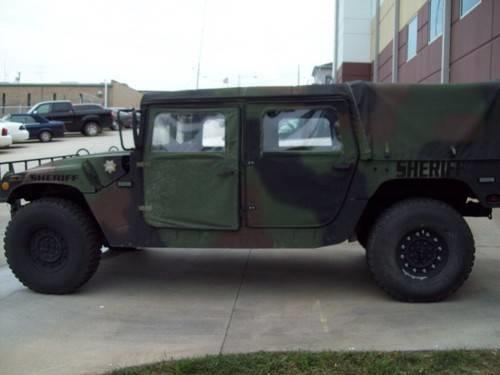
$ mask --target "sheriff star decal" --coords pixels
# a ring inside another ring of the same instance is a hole
[[[103,165],[104,167],[105,172],[109,174],[114,174],[112,173],[116,172],[117,166],[114,160],[106,160]]]

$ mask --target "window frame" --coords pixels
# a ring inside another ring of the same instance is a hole
[[[462,19],[465,17],[479,6],[482,2],[482,0],[478,0],[476,4],[474,5],[469,9],[466,12],[462,13],[463,7],[463,0],[460,0],[459,5],[459,9],[460,19]]]
[[[264,128],[264,118],[269,111],[292,110],[325,110],[329,109],[336,113],[340,123],[340,117],[338,109],[333,105],[305,105],[307,104],[299,105],[285,104],[281,105],[277,104],[264,107],[261,112],[259,118],[259,131],[260,135],[259,146],[260,150],[263,155],[298,155],[296,154],[305,155],[340,155],[344,153],[344,147],[345,145],[342,139],[334,138],[334,134],[330,127],[330,135],[332,142],[332,146],[328,146],[323,147],[319,146],[311,146],[311,149],[279,149],[279,136],[278,139],[277,149],[269,150],[265,151],[264,144],[265,131]],[[333,145],[335,141],[339,141],[342,146],[340,150],[333,149]],[[341,136],[340,128],[343,126],[339,126],[338,132]],[[331,149],[326,148],[331,147]]]
[[[441,24],[441,28],[440,32],[433,37],[431,37],[431,32],[432,26],[431,22],[432,18],[432,2],[437,0],[429,0],[428,6],[429,6],[428,10],[429,12],[428,33],[428,44],[431,44],[442,36],[444,31],[444,23],[442,22]],[[441,0],[442,8],[442,16],[444,16],[445,6],[444,0],[442,2]],[[418,34],[418,29],[417,32]]]
[[[196,158],[204,157],[208,158],[215,157],[215,158],[226,157],[229,148],[228,145],[229,140],[227,116],[228,107],[195,107],[173,106],[156,106],[151,109],[151,117],[148,121],[148,128],[150,128],[146,137],[146,149],[149,155],[157,157],[160,156],[173,158],[186,156]],[[206,112],[219,113],[224,116],[225,129],[224,140],[224,148],[220,151],[181,151],[155,150],[153,144],[154,126],[154,122],[157,116],[163,113],[177,113],[195,113]]]
[[[407,27],[407,32],[406,55],[406,62],[410,61],[418,55],[418,14],[417,14],[408,22]],[[415,53],[411,56],[409,55],[410,35],[410,27],[414,22],[416,26],[415,43]]]

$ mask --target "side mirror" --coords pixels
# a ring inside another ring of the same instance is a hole
[[[124,125],[123,125],[121,113],[129,113],[132,117],[132,130],[134,143],[136,149],[141,149],[143,145],[142,142],[142,138],[140,132],[141,132],[140,125],[140,116],[141,112],[135,110],[135,108],[130,109],[121,109],[117,111],[117,120],[119,127],[119,133],[121,145],[124,150],[132,150],[129,148],[125,147],[123,139],[123,135],[122,131]]]

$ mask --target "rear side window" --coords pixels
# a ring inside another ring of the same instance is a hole
[[[311,151],[323,151],[342,152],[342,147],[341,137],[338,130],[339,126],[337,113],[334,108],[298,108],[294,109],[276,109],[266,111],[262,118],[263,152]]]
[[[15,122],[25,123],[27,122],[27,118],[28,117],[24,116],[13,115],[12,117],[11,115],[10,121]]]
[[[204,111],[183,112],[163,112],[156,115],[153,126],[152,145],[152,151],[159,151],[176,153],[189,152],[223,152],[225,148],[226,120],[224,115],[218,112]]]
[[[72,107],[70,103],[54,103],[53,106],[53,112],[67,112],[71,111]]]

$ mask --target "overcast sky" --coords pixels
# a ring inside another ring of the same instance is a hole
[[[293,85],[297,83],[297,71],[300,64],[301,84],[309,82],[313,66],[331,61],[333,56],[334,0],[156,0],[0,0],[0,81],[14,81],[17,72],[21,72],[21,82],[99,82],[113,79],[124,82],[137,89],[164,90],[190,89],[195,87],[198,57],[202,38],[200,87],[224,87],[223,78],[228,78],[229,86],[244,85]]]

